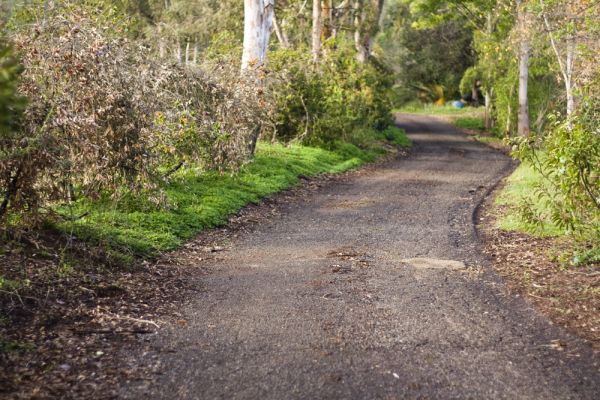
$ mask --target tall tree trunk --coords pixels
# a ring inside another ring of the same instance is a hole
[[[364,40],[363,33],[360,31],[364,29],[362,25],[364,21],[365,12],[364,8],[364,2],[360,0],[356,0],[354,3],[354,10],[355,14],[354,19],[355,30],[354,35],[355,46],[357,53],[357,60],[363,64],[367,62],[368,58],[368,50],[365,45]]]
[[[519,57],[519,95],[518,134],[521,136],[529,136],[530,132],[529,110],[528,93],[529,62],[529,55],[530,47],[529,42],[526,38],[521,39]]]
[[[187,40],[185,50],[185,63],[186,65],[189,64],[190,48],[190,42],[191,41]]]
[[[574,39],[568,37],[567,41],[566,70],[565,83],[567,99],[567,116],[571,116],[575,110],[576,102],[574,93],[573,74],[573,70],[575,59],[575,48]]]
[[[565,61],[562,56],[557,43],[552,31],[547,15],[544,12],[542,15],[550,40],[553,49],[556,55],[565,86],[567,101],[567,116],[571,116],[575,110],[576,106],[574,75],[574,67],[576,55],[576,41],[574,36],[570,36],[566,38],[566,50]]]
[[[519,93],[518,97],[519,101],[518,126],[518,135],[523,136],[530,136],[530,131],[529,111],[528,92],[529,66],[530,47],[528,23],[528,16],[525,10],[523,10],[520,0],[518,3],[518,17],[520,33],[519,64]]]
[[[281,26],[279,24],[275,14],[273,16],[273,29],[275,33],[282,48],[287,49],[290,47],[289,42],[287,36],[283,31]]]
[[[330,38],[332,35],[332,30],[333,4],[333,0],[322,0],[322,28],[321,37],[323,42]]]
[[[313,61],[316,62],[319,60],[321,51],[321,12],[322,14],[321,5],[321,0],[313,0],[312,19],[312,53]]]
[[[493,89],[488,87],[487,87],[485,91],[485,127],[486,131],[490,131],[491,130],[493,126],[492,122],[493,122],[491,114],[492,110],[493,94]]]
[[[379,30],[381,22],[382,13],[384,4],[384,0],[358,0],[354,2],[355,13],[355,45],[357,52],[357,58],[360,63],[366,63],[372,52],[373,43],[375,36]],[[369,13],[373,13],[373,19],[366,20]],[[370,26],[363,26],[366,22]],[[370,10],[366,8],[370,6]]]
[[[244,33],[243,50],[241,66],[241,70],[255,69],[261,67],[266,62],[266,58],[274,13],[274,0],[244,0]]]

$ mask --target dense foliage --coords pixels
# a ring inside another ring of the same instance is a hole
[[[352,24],[357,12],[361,12],[363,22],[355,26],[358,35],[375,34],[378,26],[371,3],[328,22],[329,34],[324,33],[321,62],[312,60],[307,33],[289,21],[310,21],[310,11],[304,2],[278,2],[282,42],[272,41],[268,64],[252,75],[239,73],[243,26],[243,7],[240,1],[68,0],[52,2],[36,0],[26,3],[6,2],[5,32],[18,53],[20,65],[3,50],[3,67],[2,127],[2,223],[28,225],[47,220],[80,218],[73,211],[79,201],[110,198],[117,203],[134,196],[162,207],[170,207],[164,188],[167,181],[185,166],[201,170],[236,171],[251,160],[258,138],[286,143],[299,142],[331,149],[369,148],[376,138],[386,138],[376,132],[391,125],[391,89],[394,81],[390,69],[373,57],[369,63],[358,60],[352,31],[333,32],[333,23]],[[18,119],[6,119],[23,103],[16,98],[29,100]]]

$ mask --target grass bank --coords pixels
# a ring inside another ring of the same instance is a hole
[[[386,153],[384,142],[404,147],[410,146],[410,142],[403,130],[396,128],[389,128],[373,138],[372,142],[362,148],[346,142],[337,142],[332,150],[297,145],[285,146],[277,144],[259,143],[254,160],[235,174],[223,174],[203,171],[198,168],[190,167],[180,170],[162,189],[164,200],[160,207],[140,196],[126,198],[116,203],[108,198],[95,201],[83,200],[76,203],[71,210],[60,210],[65,215],[83,216],[75,221],[61,223],[56,226],[59,230],[74,234],[78,238],[114,251],[120,257],[143,257],[174,249],[204,230],[225,223],[228,217],[249,203],[257,203],[266,197],[295,185],[301,177],[311,177],[326,173],[337,173],[356,168]]]
[[[521,163],[517,169],[507,178],[506,183],[495,199],[497,228],[507,231],[526,234],[536,238],[555,238],[557,243],[554,253],[558,254],[558,258],[564,266],[579,266],[589,263],[600,263],[600,245],[583,245],[572,237],[563,229],[552,222],[550,211],[547,206],[546,201],[543,196],[538,196],[538,187],[544,180],[541,174],[527,163]]]

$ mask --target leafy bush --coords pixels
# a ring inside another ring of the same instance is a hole
[[[189,69],[152,60],[146,47],[111,35],[111,28],[84,9],[71,8],[69,14],[50,17],[43,22],[15,35],[14,40],[25,68],[18,90],[30,100],[18,130],[3,138],[3,157],[0,169],[3,179],[3,189],[13,211],[37,216],[40,209],[59,202],[69,203],[78,196],[95,197],[107,192],[115,196],[134,190],[147,190],[153,201],[160,202],[162,197],[155,189],[162,180],[186,162],[197,164],[207,169],[237,169],[250,158],[259,133],[264,113],[260,97],[242,79],[230,80],[226,85],[210,78],[198,68]]]
[[[341,41],[335,50],[327,52],[320,64],[316,65],[311,62],[309,53],[304,49],[292,50],[286,49],[274,51],[270,54],[271,88],[273,95],[275,114],[273,118],[276,132],[273,137],[286,142],[293,141],[300,141],[329,148],[332,143],[341,140],[352,140],[354,130],[367,127],[379,129],[383,129],[391,124],[390,101],[392,82],[382,66],[374,63],[363,65],[356,61],[354,52]]]
[[[536,186],[537,197],[544,199],[550,220],[553,224],[573,234],[576,238],[597,243],[600,238],[600,134],[597,123],[592,127],[581,122],[558,121],[554,116],[554,124],[544,139],[544,152],[540,153],[536,148],[534,140],[516,139],[514,149],[517,157],[530,163],[545,179]],[[582,104],[582,114],[595,105],[592,101]],[[537,213],[522,213],[529,219],[539,219]]]
[[[16,143],[18,136],[18,124],[21,113],[25,105],[24,99],[17,94],[18,78],[22,71],[21,67],[14,56],[5,39],[0,38],[0,184],[2,197],[0,201],[0,219],[5,215],[10,199],[18,190],[18,186],[21,176],[27,172],[13,163],[15,159],[26,155],[26,143],[19,142],[15,148],[11,149],[9,144]]]

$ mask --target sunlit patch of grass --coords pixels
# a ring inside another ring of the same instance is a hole
[[[459,128],[464,129],[475,131],[485,131],[485,123],[483,117],[459,117],[453,122],[455,126]]]
[[[386,152],[380,144],[374,144],[365,150],[349,143],[340,142],[335,145],[333,150],[297,145],[285,146],[277,144],[259,143],[255,159],[236,174],[225,174],[203,171],[192,166],[183,169],[175,174],[162,189],[168,205],[164,207],[154,206],[145,199],[133,196],[116,204],[108,199],[94,201],[81,200],[75,204],[74,215],[84,216],[73,222],[64,222],[55,226],[60,230],[73,233],[79,238],[102,246],[116,253],[126,256],[149,256],[176,248],[205,229],[224,224],[230,216],[249,203],[258,203],[262,199],[296,184],[300,177],[310,177],[325,173],[338,173],[358,167]],[[392,143],[403,146],[411,144],[400,129],[391,129],[384,132],[385,137]]]
[[[540,237],[558,236],[565,233],[564,231],[544,217],[547,216],[547,208],[545,202],[541,197],[536,195],[536,188],[544,178],[527,163],[522,163],[511,175],[506,181],[505,186],[495,200],[496,205],[503,206],[503,210],[500,214],[497,223],[499,228],[510,231],[516,231],[526,233]],[[536,223],[527,220],[523,214],[524,204],[539,217]]]

